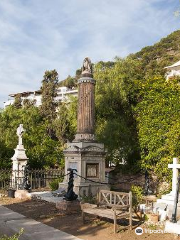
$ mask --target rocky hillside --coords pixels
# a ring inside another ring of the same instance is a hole
[[[152,46],[148,46],[144,48],[140,51],[134,54],[131,54],[130,57],[134,59],[138,59],[142,61],[145,74],[147,73],[158,74],[164,74],[164,67],[172,64],[180,60],[180,30],[179,30],[172,33],[166,37],[161,39],[160,42],[157,43]]]
[[[128,57],[133,59],[137,59],[141,61],[142,63],[142,70],[144,73],[142,72],[142,76],[153,75],[155,75],[160,74],[164,76],[165,71],[164,67],[172,64],[180,60],[180,30],[179,30],[172,33],[166,37],[161,39],[160,42],[157,43],[152,46],[149,46],[145,47],[140,51],[134,54],[130,54]],[[59,83],[59,86],[66,86],[70,88],[77,87],[77,80],[80,76],[81,71],[79,68],[76,72],[76,76],[73,77],[69,76],[64,80]],[[106,62],[106,67],[111,67],[113,64],[113,62]]]

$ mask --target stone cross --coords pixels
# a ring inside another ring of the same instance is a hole
[[[19,141],[18,145],[22,145],[22,136],[24,131],[25,131],[23,127],[23,123],[22,125],[21,123],[17,129],[17,136],[19,137]]]
[[[179,171],[177,170],[180,169],[180,164],[178,164],[179,159],[177,158],[173,158],[173,164],[168,164],[168,168],[172,168],[173,170],[172,185],[172,192],[171,192],[174,196],[176,193],[177,184],[178,174]]]

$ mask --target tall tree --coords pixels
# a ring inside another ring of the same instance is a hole
[[[58,74],[56,70],[51,70],[53,71],[46,71],[43,78],[42,83],[41,92],[42,90],[42,104],[40,108],[41,113],[44,118],[46,118],[47,122],[47,130],[48,134],[51,138],[55,138],[55,134],[52,126],[53,124],[53,122],[57,115],[56,111],[57,105],[56,96],[57,98],[58,79]]]
[[[16,109],[17,107],[17,109],[22,107],[22,103],[21,96],[22,95],[18,94],[16,95],[15,96],[14,103],[13,104]]]
[[[136,123],[134,117],[133,118],[132,104],[135,104],[135,97],[137,92],[135,83],[140,77],[140,65],[139,61],[134,60],[130,59],[124,59],[126,60],[116,58],[116,63],[108,63],[100,62],[95,65],[95,72],[94,76],[97,80],[96,87],[96,119],[97,117],[96,132],[97,138],[104,143],[108,151],[107,157],[107,161],[118,163],[124,160],[132,166],[136,164],[139,159],[139,150],[136,127]]]

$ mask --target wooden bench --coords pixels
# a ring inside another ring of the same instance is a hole
[[[118,192],[105,190],[101,190],[98,194],[98,201],[97,205],[93,204],[86,204],[86,203],[81,205],[83,223],[85,220],[85,214],[90,214],[114,220],[114,233],[118,232],[117,231],[117,218],[122,218],[130,216],[129,217],[129,226],[131,231],[132,229],[132,192],[127,193],[123,192]]]

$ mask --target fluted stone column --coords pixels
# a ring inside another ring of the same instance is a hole
[[[95,85],[96,81],[93,78],[93,77],[92,73],[82,72],[81,77],[78,81],[78,106],[77,127],[77,133],[74,141],[94,141],[95,139],[94,135],[95,123]]]
[[[74,192],[80,196],[88,195],[90,191],[94,197],[99,189],[109,189],[108,185],[106,185],[105,170],[105,158],[106,152],[103,143],[99,143],[95,141],[95,84],[96,82],[93,78],[92,66],[91,62],[89,58],[85,58],[83,62],[81,78],[78,81],[78,101],[77,132],[73,141],[66,144],[66,149],[64,149],[65,163],[65,174],[68,168],[72,168],[77,170],[77,173],[82,177],[76,177],[74,180]],[[63,183],[59,183],[59,187],[68,187],[68,176],[65,176]],[[88,179],[95,181],[93,182],[89,181]]]

